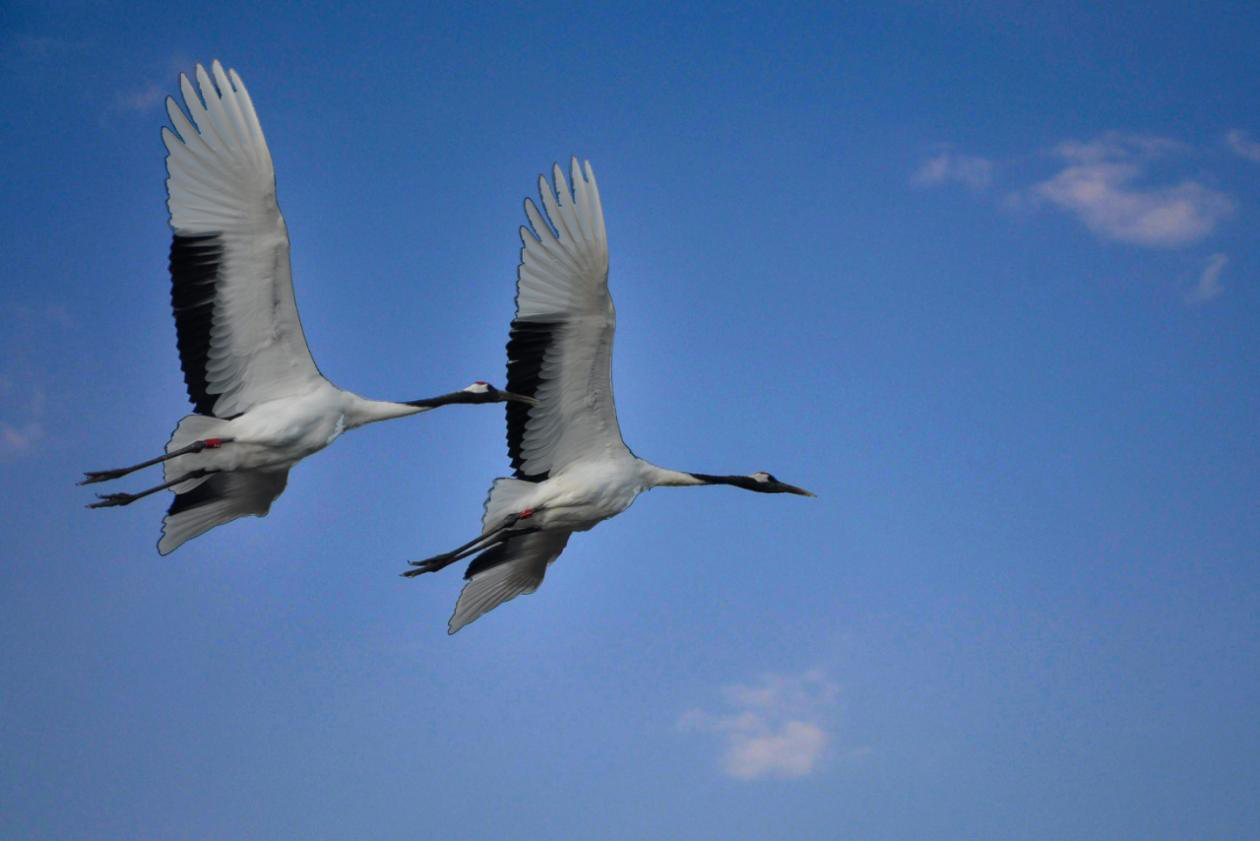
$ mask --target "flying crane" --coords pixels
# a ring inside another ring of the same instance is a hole
[[[518,272],[516,310],[507,346],[509,391],[534,398],[536,403],[515,402],[507,404],[507,440],[514,476],[495,479],[486,502],[480,535],[454,550],[410,565],[405,578],[436,571],[475,554],[465,573],[466,582],[447,628],[451,634],[504,602],[537,589],[550,563],[556,560],[575,531],[585,531],[627,509],[641,492],[664,486],[728,485],[760,493],[813,494],[762,471],[748,475],[713,475],[664,469],[634,455],[623,442],[615,409],[611,381],[611,357],[616,317],[607,284],[609,261],[603,210],[590,162],[581,167],[575,157],[571,163],[571,188],[558,164],[553,170],[554,186],[540,176],[539,189],[545,214],[527,197],[524,208],[530,226],[519,229],[523,245]]]
[[[277,203],[272,159],[250,97],[238,74],[214,61],[210,73],[197,64],[198,91],[184,74],[179,81],[187,114],[168,96],[167,111],[175,130],[166,127],[168,209],[174,236],[170,254],[171,294],[181,366],[194,413],[181,419],[161,456],[125,468],[88,472],[80,485],[116,479],[151,465],[163,464],[165,482],[137,493],[101,494],[91,508],[123,506],[167,488],[174,492],[157,549],[163,555],[214,527],[246,515],[264,516],[286,485],[289,471],[297,462],[331,444],[342,432],[370,423],[412,415],[447,405],[536,400],[477,382],[460,391],[406,402],[370,400],[331,384],[316,367],[303,334],[292,287],[287,229]]]

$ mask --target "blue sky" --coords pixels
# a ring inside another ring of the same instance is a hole
[[[1015,12],[1006,4],[560,6],[39,4],[13,2],[0,25],[3,307],[0,326],[0,836],[18,838],[171,838],[1254,839],[1260,832],[1260,254],[1255,235],[1260,217],[1260,13],[1248,4],[1060,4]],[[154,550],[163,503],[87,512],[78,473],[154,455],[186,408],[169,310],[161,103],[184,71],[217,57],[243,74],[269,139],[291,237],[298,302],[316,361],[336,383],[372,397],[411,399],[502,376],[524,197],[550,163],[578,153],[595,166],[606,212],[619,325],[614,371],[622,428],[634,451],[665,466],[720,474],[767,470],[819,493],[817,499],[664,488],[572,543],[541,589],[446,637],[458,572],[404,581],[402,567],[472,536],[489,480],[508,471],[500,411],[460,407],[353,433],[299,467],[269,516],[226,525],[162,559]]]

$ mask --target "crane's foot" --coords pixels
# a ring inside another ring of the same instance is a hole
[[[413,568],[402,573],[401,577],[414,577],[426,573],[437,572],[457,560],[458,553],[445,553],[422,561],[410,561],[409,563]]]
[[[135,468],[122,468],[118,469],[85,472],[85,478],[76,484],[80,486],[90,484],[107,481],[123,477],[134,471]]]
[[[139,498],[140,495],[125,493],[98,494],[98,501],[87,506],[89,508],[101,508],[127,505]]]

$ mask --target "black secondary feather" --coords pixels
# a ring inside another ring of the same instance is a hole
[[[507,560],[506,553],[508,541],[495,545],[475,557],[470,563],[464,574],[466,580],[483,571],[499,566]]]
[[[198,414],[212,415],[218,396],[207,392],[206,367],[213,325],[216,286],[219,278],[223,247],[218,234],[191,235],[176,234],[172,242],[169,265],[172,282],[171,299],[177,332],[177,344],[189,399]]]
[[[229,473],[213,474],[188,492],[176,494],[168,510],[167,515],[174,515],[213,502],[230,494],[232,484]]]
[[[534,397],[543,381],[542,372],[547,355],[555,345],[564,321],[518,320],[511,322],[509,341],[507,345],[507,390],[517,394]],[[529,419],[530,405],[510,401],[507,406],[507,444],[515,478],[540,483],[548,478],[548,472],[526,474],[522,469],[524,459],[521,451]]]

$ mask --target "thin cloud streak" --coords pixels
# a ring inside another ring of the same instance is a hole
[[[1223,253],[1217,253],[1209,257],[1196,285],[1185,295],[1188,303],[1203,303],[1219,297],[1224,293],[1224,287],[1220,280],[1220,276],[1228,261],[1227,255]]]
[[[1113,131],[1105,133],[1091,140],[1085,141],[1070,139],[1062,141],[1053,148],[1053,154],[1068,161],[1079,163],[1097,163],[1110,160],[1135,160],[1150,161],[1190,151],[1188,144],[1168,138],[1149,135],[1139,135]]]
[[[828,722],[833,716],[839,688],[819,670],[811,670],[797,676],[765,675],[755,684],[730,686],[722,690],[728,711],[717,714],[693,708],[679,719],[681,729],[716,733],[725,741],[720,763],[723,772],[736,779],[751,780],[769,777],[787,779],[801,778],[816,771],[830,741]]]
[[[1236,129],[1228,132],[1225,137],[1225,141],[1228,147],[1239,156],[1251,161],[1260,163],[1260,143],[1251,139],[1246,132]]]
[[[963,155],[947,150],[924,161],[912,177],[910,182],[915,186],[924,187],[937,186],[949,183],[959,183],[974,191],[981,191],[989,186],[993,179],[993,163],[984,157]]]
[[[16,456],[24,454],[32,450],[37,442],[43,438],[44,434],[42,425],[35,421],[31,421],[20,427],[14,427],[8,423],[0,422],[0,457]]]
[[[10,378],[0,375],[0,397],[3,401],[2,411],[10,417],[0,418],[0,458],[12,458],[30,453],[45,436],[43,421],[45,398],[44,390],[38,387],[34,388],[24,406],[13,406],[10,398],[14,395],[16,387]],[[20,420],[13,419],[13,415],[21,416]]]
[[[166,94],[163,88],[155,83],[151,82],[140,88],[126,92],[119,93],[115,96],[114,107],[117,112],[145,113],[152,110],[164,101]]]

